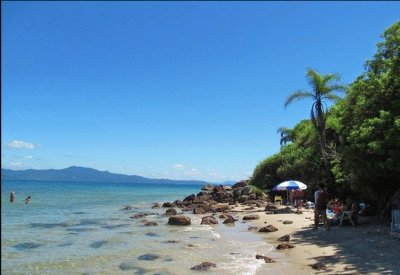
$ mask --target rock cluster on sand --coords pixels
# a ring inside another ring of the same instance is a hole
[[[181,215],[179,216],[173,216],[169,218],[168,224],[171,225],[185,225],[183,226],[189,225],[191,224],[191,220],[190,218],[186,216]]]
[[[269,226],[262,227],[261,230],[260,228],[258,232],[274,232],[279,230],[275,227],[271,225],[267,225]]]
[[[202,191],[196,195],[192,194],[186,197],[182,200],[177,200],[173,202],[165,202],[161,205],[168,208],[177,207],[186,212],[191,212],[195,214],[203,214],[221,212],[223,213],[231,211],[231,207],[240,203],[247,206],[251,209],[256,206],[259,207],[265,207],[269,201],[268,197],[264,195],[252,193],[252,190],[247,181],[241,181],[231,186],[224,186],[222,185],[214,186],[210,184],[203,186]],[[166,215],[169,216],[173,214],[167,211]],[[258,215],[254,215],[252,219],[257,219]],[[232,221],[230,218],[227,223]],[[226,216],[225,220],[229,218]]]
[[[281,250],[286,249],[294,248],[294,246],[290,244],[286,243],[280,243],[282,244],[278,244],[276,248],[277,250]]]

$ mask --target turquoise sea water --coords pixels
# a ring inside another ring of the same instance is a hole
[[[218,262],[218,266],[212,274],[254,274],[261,262],[254,259],[254,252],[259,251],[265,252],[271,250],[271,246],[262,241],[257,235],[247,232],[247,225],[239,223],[233,228],[221,224],[213,227],[200,224],[201,216],[188,214],[192,220],[192,226],[183,227],[167,225],[168,218],[164,216],[165,208],[151,209],[154,203],[181,199],[190,194],[197,194],[201,187],[196,185],[166,184],[146,184],[82,183],[33,181],[2,181],[1,192],[1,245],[2,261],[1,270],[3,274],[197,274],[189,268],[204,261]],[[150,212],[153,214],[141,219],[133,219],[129,217],[139,212]],[[9,203],[9,195],[12,190],[17,194],[15,203]],[[157,222],[158,226],[144,226],[145,220]],[[29,194],[32,198],[31,203],[26,205],[22,202]],[[131,206],[132,210],[122,210],[127,205]]]

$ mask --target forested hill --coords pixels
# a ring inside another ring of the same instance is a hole
[[[146,183],[150,184],[154,183],[177,184],[197,184],[201,185],[207,183],[203,181],[197,181],[181,180],[183,181],[164,179],[152,179],[134,175],[128,175],[112,173],[105,171],[100,171],[90,168],[72,166],[68,168],[58,170],[54,169],[40,170],[33,169],[23,170],[19,170],[1,169],[1,180],[33,180],[56,181],[83,182],[98,182],[121,183]]]

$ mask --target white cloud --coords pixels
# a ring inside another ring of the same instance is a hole
[[[16,140],[9,142],[7,145],[7,147],[15,149],[33,149],[35,148],[34,144],[28,142],[17,140]]]
[[[11,165],[11,167],[16,168],[22,168],[23,166],[23,164],[19,162],[13,162],[9,165]]]
[[[185,166],[181,164],[176,164],[172,166],[176,169],[181,169],[185,168]]]
[[[32,159],[34,157],[27,155],[29,156],[24,156],[24,159]]]

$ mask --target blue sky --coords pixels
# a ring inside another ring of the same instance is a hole
[[[58,169],[76,165],[119,173],[140,175],[153,178],[194,179],[214,181],[236,180],[248,178],[259,161],[279,151],[279,135],[276,131],[280,126],[292,127],[302,119],[308,118],[311,102],[298,102],[284,109],[283,104],[286,97],[295,90],[308,88],[304,75],[308,66],[322,73],[339,73],[344,83],[349,83],[362,73],[365,61],[373,56],[383,31],[400,18],[400,2],[47,2],[40,2],[2,2],[2,100],[1,129],[2,167],[16,169]]]

